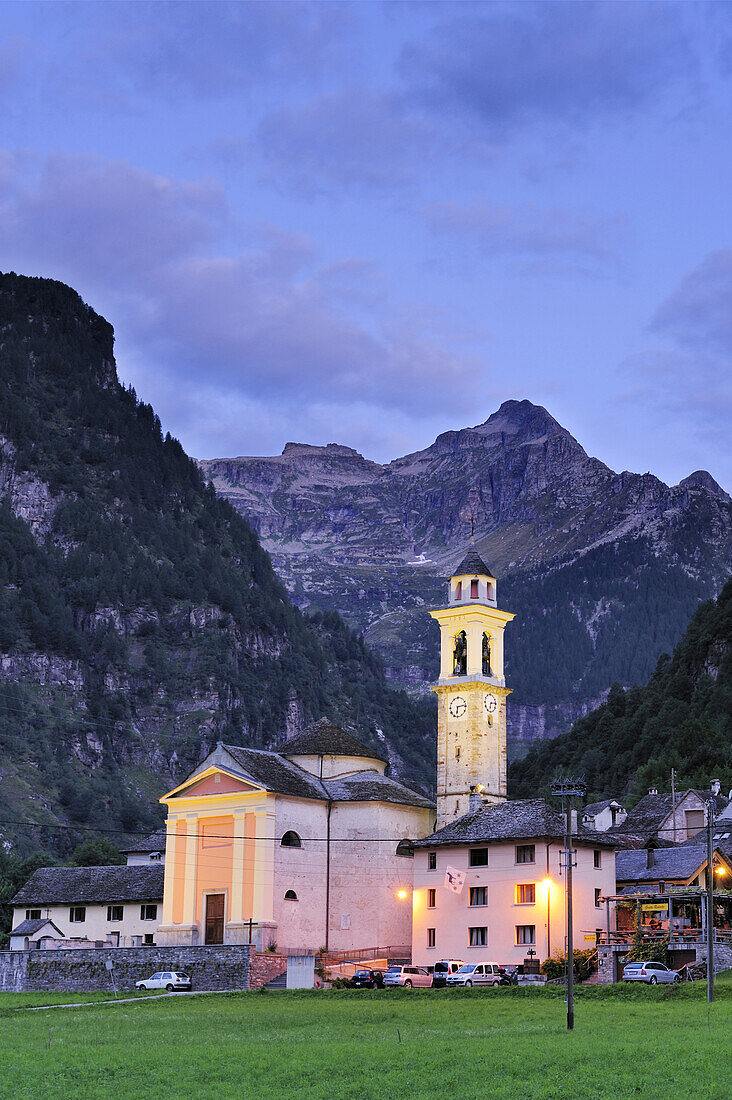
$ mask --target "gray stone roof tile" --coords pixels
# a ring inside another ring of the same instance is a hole
[[[365,745],[348,732],[342,729],[326,718],[322,718],[301,733],[286,741],[277,749],[281,755],[339,755],[355,757],[363,757],[382,760],[378,752]]]
[[[60,931],[50,918],[45,918],[41,919],[28,919],[23,921],[14,929],[10,933],[11,936],[22,935],[32,935],[38,931],[46,925],[51,925],[60,935]]]
[[[466,555],[450,576],[459,576],[467,574],[485,576],[495,580],[495,578],[491,571],[475,550],[471,550]]]
[[[166,830],[163,828],[149,835],[135,844],[120,850],[124,854],[138,852],[136,853],[164,852],[166,847]]]
[[[648,881],[689,879],[694,877],[706,861],[707,851],[704,845],[652,849],[652,865],[648,866],[649,853],[647,849],[618,851],[616,855],[616,880],[618,884]]]
[[[323,785],[326,789],[331,799],[335,801],[375,801],[432,808],[434,804],[427,798],[396,781],[375,771],[361,771],[345,777],[323,781]]]
[[[10,902],[13,906],[23,905],[44,907],[63,904],[76,905],[142,901],[162,901],[164,866],[157,864],[147,866],[51,867],[37,869],[31,877]]]
[[[484,805],[478,810],[463,816],[423,840],[415,842],[415,847],[432,847],[451,844],[471,844],[497,841],[548,838],[561,838],[564,833],[564,816],[544,799],[531,799]],[[580,827],[573,835],[574,843],[611,848],[617,847],[617,842],[605,832],[599,832]]]

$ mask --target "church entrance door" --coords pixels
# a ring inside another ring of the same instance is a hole
[[[214,945],[223,944],[224,922],[224,908],[225,894],[211,894],[206,896],[205,939],[205,945]]]

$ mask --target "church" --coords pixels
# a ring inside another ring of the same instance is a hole
[[[219,744],[184,781],[160,800],[167,808],[163,918],[156,935],[156,945],[202,945],[254,943],[260,951],[275,947],[280,952],[346,951],[410,946],[413,842],[428,833],[435,823],[432,801],[388,776],[388,763],[348,733],[324,718],[274,752]]]

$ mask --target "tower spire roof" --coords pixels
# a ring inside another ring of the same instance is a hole
[[[460,576],[469,574],[483,576],[496,580],[491,571],[476,551],[471,549],[453,572],[452,576]]]

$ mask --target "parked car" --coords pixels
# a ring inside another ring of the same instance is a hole
[[[486,985],[497,986],[501,984],[503,968],[499,964],[492,962],[466,963],[461,966],[458,971],[447,977],[447,985],[452,987],[457,986],[470,987],[474,985]]]
[[[384,982],[384,975],[382,971],[376,969],[364,968],[360,968],[354,972],[348,983],[352,988],[383,988]]]
[[[649,984],[681,982],[681,976],[677,971],[671,970],[662,963],[654,961],[634,961],[624,966],[623,975],[623,981],[640,981]]]
[[[169,992],[178,991],[191,990],[192,985],[190,976],[182,972],[156,972],[150,977],[136,982],[135,987],[139,989],[149,990],[150,989],[165,989]]]
[[[457,972],[463,964],[461,960],[441,960],[434,964],[433,973],[433,987],[445,987],[447,979],[449,975]]]
[[[383,979],[384,987],[402,986],[406,988],[419,987],[432,987],[432,975],[424,968],[410,965],[402,966],[397,966],[388,967]]]

